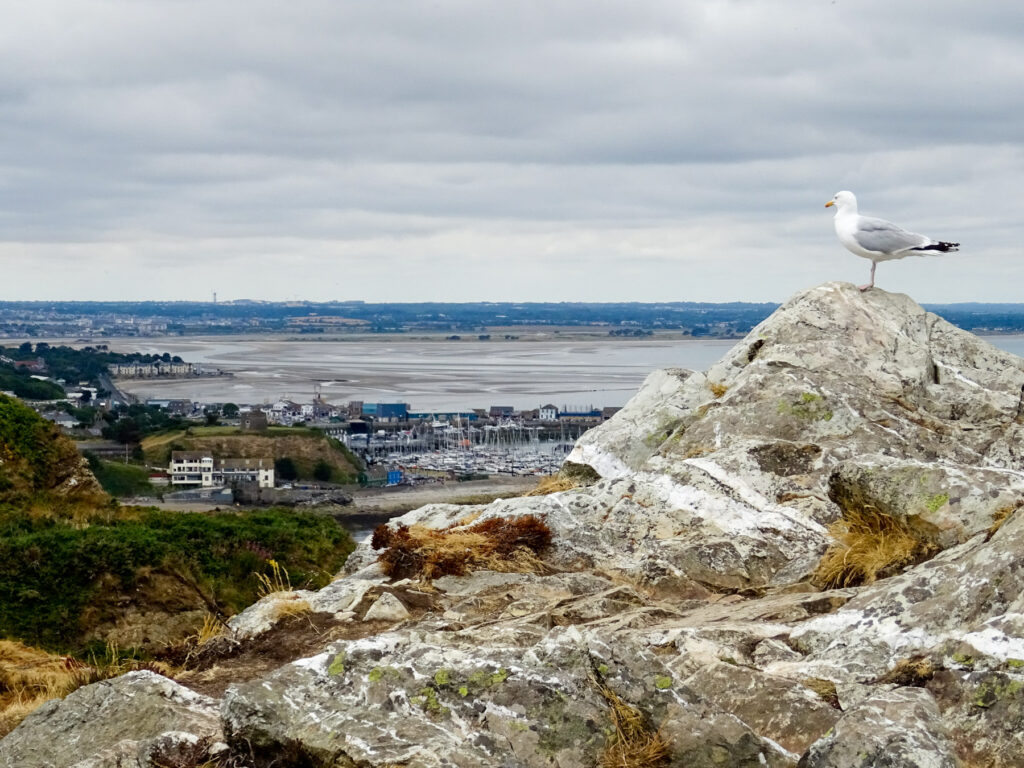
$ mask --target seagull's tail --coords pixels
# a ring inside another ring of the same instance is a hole
[[[946,253],[951,252],[958,252],[960,243],[956,243],[940,241],[928,245],[915,248],[916,251],[925,251]]]

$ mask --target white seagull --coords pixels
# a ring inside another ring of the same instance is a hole
[[[923,256],[958,251],[959,243],[937,241],[920,234],[909,232],[886,220],[858,215],[857,200],[851,191],[839,191],[824,207],[836,206],[834,225],[839,241],[847,249],[856,255],[872,260],[869,284],[859,287],[862,292],[874,287],[875,269],[879,261],[899,259],[908,256]]]

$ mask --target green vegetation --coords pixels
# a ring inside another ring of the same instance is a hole
[[[333,475],[332,468],[325,460],[321,458],[317,462],[313,470],[313,478],[317,480],[327,482],[331,480]]]
[[[296,468],[295,463],[290,457],[287,456],[276,459],[274,463],[275,475],[278,479],[289,481],[298,479],[298,472]]]
[[[332,518],[277,509],[243,514],[167,512],[153,509],[133,509],[131,518],[109,519],[109,515],[98,515],[89,521],[42,518],[10,508],[0,509],[0,635],[51,649],[74,650],[90,628],[87,607],[103,593],[130,593],[144,569],[159,571],[180,580],[183,589],[198,589],[207,600],[229,615],[257,600],[260,574],[271,559],[285,565],[296,585],[319,587],[327,583],[354,547],[350,536]]]
[[[146,468],[136,465],[102,460],[94,454],[85,453],[90,468],[103,489],[112,496],[119,497],[140,496],[153,494],[155,489],[149,482],[149,473]]]
[[[18,361],[42,359],[47,368],[47,375],[73,383],[83,381],[98,384],[99,376],[105,372],[110,364],[137,362],[147,363],[164,362],[181,362],[181,358],[166,353],[162,355],[134,353],[126,354],[111,352],[105,345],[89,346],[78,349],[65,346],[51,346],[44,341],[33,345],[27,342],[16,348],[0,347],[0,354]]]
[[[87,473],[81,473],[81,460],[72,443],[61,436],[57,428],[17,400],[0,395],[0,505],[7,503],[32,504],[44,499],[57,504],[80,497],[96,503],[102,503]],[[59,487],[63,489],[60,498],[52,498],[52,492]]]
[[[252,603],[259,595],[261,576],[273,560],[286,570],[296,585],[318,587],[328,582],[354,547],[351,537],[333,518],[277,509],[247,513],[185,513],[115,506],[97,484],[71,442],[53,426],[17,400],[0,396],[0,638],[18,639],[44,648],[78,651],[84,637],[107,618],[120,616],[122,601],[161,611],[171,592],[189,595],[219,613],[232,614]],[[141,481],[137,468],[92,459],[92,464],[114,493]],[[158,581],[165,592],[149,594]]]
[[[179,417],[171,416],[163,408],[138,404],[120,405],[103,416],[107,423],[101,431],[105,438],[126,444],[139,442],[147,435],[184,427],[186,422]]]
[[[53,382],[33,379],[28,371],[16,370],[10,365],[0,365],[0,390],[12,392],[18,397],[31,400],[51,400],[65,398],[65,393],[63,388]]]

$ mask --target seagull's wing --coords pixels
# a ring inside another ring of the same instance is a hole
[[[887,254],[896,254],[909,249],[918,248],[932,243],[931,239],[919,234],[909,232],[890,222],[881,219],[861,216],[858,220],[857,227],[853,235],[858,245],[867,250]]]

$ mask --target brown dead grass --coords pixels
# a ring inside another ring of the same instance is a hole
[[[847,510],[841,518],[829,526],[829,532],[835,540],[820,561],[813,580],[816,585],[825,588],[839,588],[872,583],[878,578],[893,574],[905,567],[922,561],[936,551],[935,545],[919,537],[905,522],[883,513],[872,507],[865,507],[855,510]]]
[[[151,669],[162,674],[169,674],[170,668],[158,662],[146,663],[120,659],[117,646],[109,645],[105,659],[94,658],[87,664],[69,656],[55,655],[14,641],[0,640],[0,738],[10,732],[28,715],[46,701],[66,696],[84,685],[117,676],[136,669]]]
[[[204,617],[203,623],[193,637],[196,646],[202,646],[223,635],[226,629],[226,625],[217,615],[208,612]]]
[[[81,685],[82,670],[84,666],[70,657],[56,655],[15,642],[5,640],[0,642],[0,734],[6,735],[25,717],[44,702],[50,699],[63,697]]]
[[[593,680],[597,689],[608,704],[615,732],[608,741],[600,761],[600,768],[662,768],[669,765],[670,745],[659,729],[653,730],[648,720],[642,712],[627,703],[605,684],[599,675],[595,674]]]
[[[454,526],[444,529],[434,529],[416,525],[409,527],[403,526],[393,529],[381,524],[374,532],[371,543],[374,550],[382,550],[377,559],[385,574],[394,578],[417,578],[426,582],[443,575],[463,575],[475,569],[486,569],[505,572],[542,573],[550,570],[538,556],[551,545],[551,530],[540,518],[530,515],[517,518],[492,518],[467,528]]]
[[[816,694],[834,709],[841,709],[836,686],[833,681],[821,678],[806,678],[800,681],[802,685],[808,688]]]
[[[938,670],[934,664],[929,658],[921,656],[914,656],[900,661],[891,669],[871,682],[878,684],[894,684],[902,686],[924,687],[934,676]]]
[[[993,515],[992,523],[988,530],[986,540],[990,540],[995,533],[1004,525],[1017,510],[1024,506],[1024,500],[1018,500],[1015,504],[1002,507],[997,510]]]
[[[311,612],[312,608],[309,602],[303,599],[285,597],[275,602],[273,612],[273,620],[276,621],[288,616],[303,615]]]
[[[522,496],[540,496],[562,491],[569,490],[579,487],[579,481],[575,478],[569,477],[558,474],[542,477],[535,488],[522,494]]]
[[[722,383],[716,382],[709,382],[709,388],[716,399],[721,398],[728,390],[728,386]]]
[[[716,449],[712,446],[705,444],[697,444],[689,447],[682,455],[682,459],[697,458],[713,453]]]

